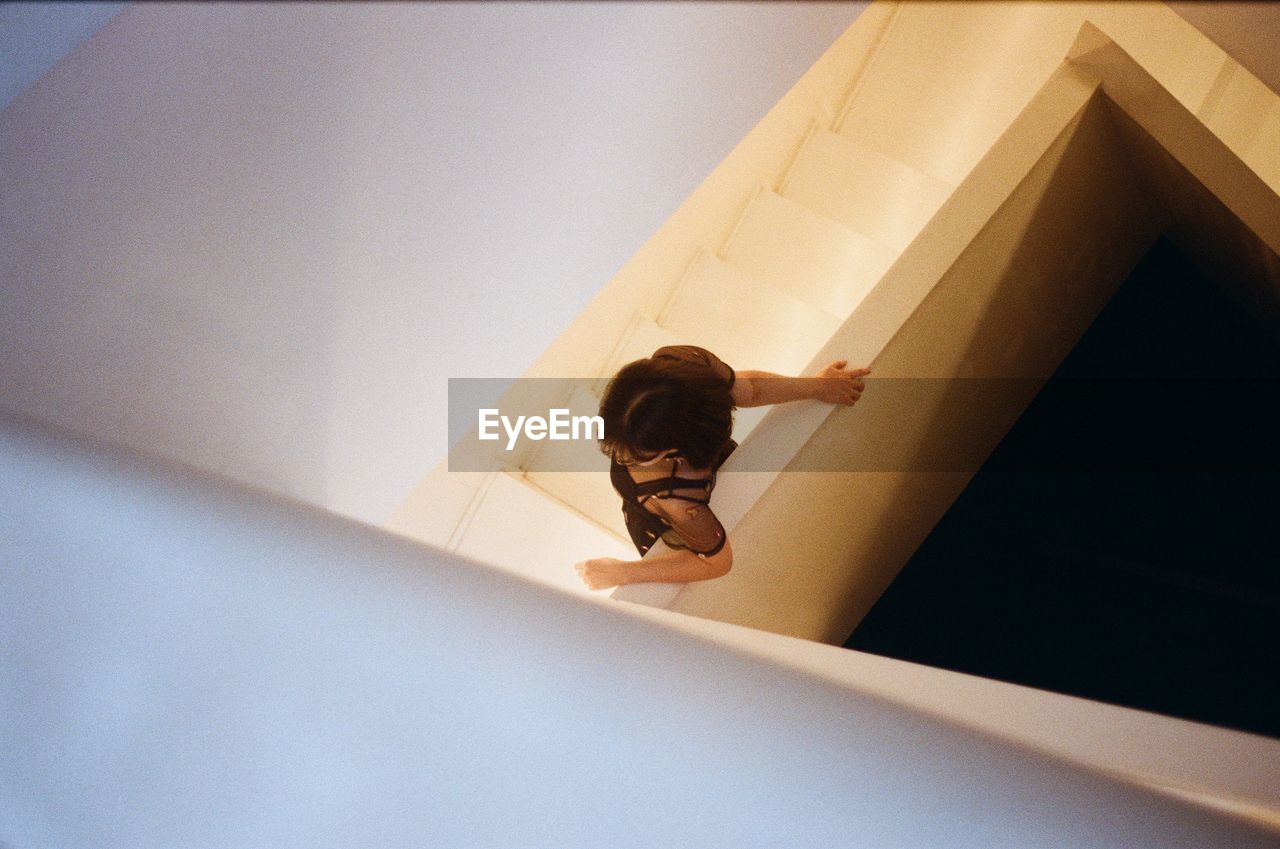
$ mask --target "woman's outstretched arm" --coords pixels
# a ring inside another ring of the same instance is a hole
[[[847,360],[838,360],[827,365],[812,376],[790,377],[762,371],[738,371],[731,391],[736,407],[754,407],[799,400],[814,399],[829,403],[850,405],[856,402],[865,388],[864,376],[870,373],[870,368],[847,369]]]
[[[687,549],[673,549],[652,555],[641,560],[625,561],[612,558],[597,558],[580,562],[574,567],[590,589],[603,589],[628,583],[655,582],[684,583],[721,577],[729,572],[732,564],[732,549],[727,539],[719,552],[704,558]]]

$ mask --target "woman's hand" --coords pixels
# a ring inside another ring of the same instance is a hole
[[[613,558],[604,557],[591,559],[577,563],[575,567],[583,581],[591,590],[598,590],[620,585],[623,581],[619,568],[626,565],[625,561]]]
[[[858,400],[865,387],[864,376],[870,373],[870,368],[866,367],[846,370],[848,360],[838,360],[827,365],[815,375],[817,388],[813,397],[818,400],[835,404],[852,405]]]

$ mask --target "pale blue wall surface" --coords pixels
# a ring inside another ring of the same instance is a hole
[[[100,28],[127,4],[122,2],[22,2],[0,5],[0,110],[6,108],[10,102]]]

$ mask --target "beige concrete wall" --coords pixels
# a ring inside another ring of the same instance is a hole
[[[1229,0],[1213,0],[1209,2],[1192,2],[1188,0],[1173,0],[1167,4],[1173,11],[1211,39],[1273,91],[1280,92],[1280,53],[1275,48],[1280,41],[1280,5],[1266,2],[1233,2]]]

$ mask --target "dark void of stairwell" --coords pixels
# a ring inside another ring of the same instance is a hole
[[[846,643],[848,648],[1280,738],[1280,701],[1275,696],[1280,657],[1280,474],[1275,463],[1280,419],[1275,408],[1246,406],[1267,393],[1231,391],[1280,378],[1280,342],[1198,272],[1174,244],[1161,239],[1144,258]],[[1153,443],[1182,449],[1200,439],[1225,440],[1255,453],[1270,471],[1178,471],[1178,457],[1165,457],[1158,471],[1052,470],[1052,457],[1068,439],[1077,453],[1082,440],[1095,440],[1100,452],[1149,451]],[[1055,383],[1120,376],[1182,377],[1185,381],[1218,381],[1221,402],[1202,404],[1174,421],[1137,395],[1130,404],[1114,392],[1098,393],[1105,403],[1080,403],[1080,393],[1055,393]]]

